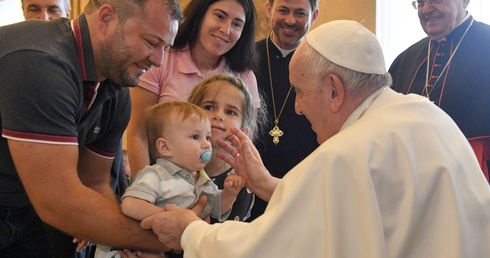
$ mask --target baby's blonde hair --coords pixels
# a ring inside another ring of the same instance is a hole
[[[164,137],[165,130],[169,128],[172,124],[185,121],[200,122],[204,120],[208,120],[206,113],[199,107],[189,102],[177,101],[172,102],[166,102],[160,103],[149,108],[145,112],[146,125],[146,130],[150,155],[155,159],[158,155],[158,151],[156,146],[156,142],[158,138]]]

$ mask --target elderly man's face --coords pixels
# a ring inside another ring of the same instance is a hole
[[[430,1],[425,3],[423,7],[418,7],[418,14],[421,25],[423,29],[432,40],[438,40],[444,38],[458,26],[466,14],[466,7],[470,0],[436,0],[432,2]]]
[[[33,19],[48,20],[52,20],[56,18],[63,17],[69,18],[69,6],[65,6],[64,0],[22,0],[22,7],[25,19],[28,20]]]
[[[319,145],[337,133],[338,129],[328,106],[329,101],[327,96],[328,92],[328,85],[324,85],[325,81],[321,78],[316,78],[317,76],[312,72],[312,68],[308,61],[304,56],[305,49],[309,47],[306,42],[302,42],[294,53],[289,65],[290,76],[289,79],[296,92],[295,105],[295,110],[298,115],[305,115],[311,124],[312,125],[312,129],[317,135],[317,140]]]

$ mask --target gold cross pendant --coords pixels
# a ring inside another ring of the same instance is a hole
[[[277,125],[268,133],[273,137],[273,141],[275,144],[276,146],[279,142],[279,137],[283,136],[283,131],[281,131]]]

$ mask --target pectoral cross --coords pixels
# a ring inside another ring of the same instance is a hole
[[[276,126],[268,133],[273,137],[273,141],[275,144],[276,146],[279,142],[279,137],[283,136],[283,131],[281,131],[277,125],[276,123]]]

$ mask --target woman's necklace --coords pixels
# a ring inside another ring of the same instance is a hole
[[[456,46],[453,53],[450,56],[448,60],[435,82],[431,85],[429,85],[429,72],[430,60],[431,44],[432,40],[430,38],[428,45],[427,55],[426,76],[425,87],[424,87],[426,95],[427,98],[430,99],[430,95],[436,86],[437,83],[444,73],[448,67],[457,51],[458,50],[461,43],[462,42],[473,23],[474,20],[473,17],[470,23],[466,29],[463,35]]]
[[[273,86],[271,68],[269,50],[269,43],[270,35],[269,35],[266,40],[266,50],[268,65],[271,92],[272,98],[272,102],[274,114],[274,122],[275,126],[274,127],[269,133],[273,138],[273,142],[276,146],[279,142],[279,137],[283,136],[284,132],[283,131],[279,129],[278,125],[279,123],[279,119],[282,113],[284,108],[292,89],[291,85],[283,103],[278,115],[277,116],[276,108],[274,90]]]

